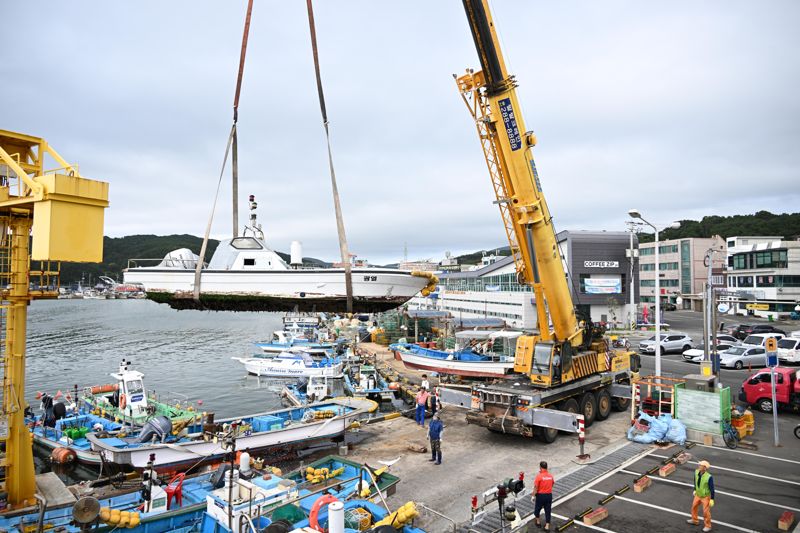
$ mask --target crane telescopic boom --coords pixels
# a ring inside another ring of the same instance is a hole
[[[470,27],[482,68],[480,72],[468,71],[466,75],[457,78],[459,89],[475,119],[489,168],[519,277],[524,282],[533,286],[535,292],[540,340],[559,345],[568,344],[576,348],[582,345],[584,332],[577,319],[549,210],[543,194],[532,153],[536,140],[534,133],[526,131],[517,96],[515,79],[507,72],[487,0],[463,0]]]

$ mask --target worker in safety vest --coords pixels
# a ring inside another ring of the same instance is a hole
[[[691,509],[691,518],[687,520],[688,524],[699,525],[698,518],[698,514],[699,508],[702,504],[703,510],[704,522],[702,532],[709,532],[712,528],[711,509],[714,505],[714,499],[715,495],[713,478],[708,471],[711,465],[708,461],[700,461],[698,468],[694,474],[694,489],[693,493],[694,497]]]
[[[554,479],[552,475],[548,470],[547,462],[541,460],[540,465],[540,470],[534,481],[534,487],[532,499],[535,506],[534,513],[536,526],[541,527],[539,516],[542,510],[544,510],[545,516],[545,531],[549,531],[551,516],[552,494]]]

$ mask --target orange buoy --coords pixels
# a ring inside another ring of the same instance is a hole
[[[77,454],[73,449],[65,447],[56,447],[52,452],[50,458],[53,463],[60,464],[65,464],[74,462],[77,458]]]
[[[118,389],[118,384],[106,384],[102,385],[92,386],[90,390],[92,394],[97,394],[113,392]]]
[[[401,385],[397,382],[392,382],[390,383],[389,384],[389,389],[394,391],[395,390],[399,390],[400,386]]]
[[[126,396],[125,394],[120,394],[119,397],[119,409],[122,410],[126,407],[127,403]]]
[[[334,496],[326,493],[315,501],[309,513],[309,524],[311,528],[322,533],[325,530],[319,525],[318,518],[318,514],[322,505],[328,504],[333,502],[340,501]]]

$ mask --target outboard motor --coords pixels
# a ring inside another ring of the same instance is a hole
[[[148,421],[143,427],[139,435],[135,440],[135,442],[142,443],[149,442],[155,437],[156,440],[161,440],[172,431],[172,424],[169,418],[165,416],[158,416]]]

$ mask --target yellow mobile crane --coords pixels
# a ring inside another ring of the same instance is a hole
[[[42,138],[0,129],[0,323],[2,362],[2,410],[0,414],[0,442],[5,443],[5,454],[0,463],[5,472],[2,491],[6,493],[9,506],[13,509],[35,504],[36,485],[31,440],[24,420],[25,400],[25,361],[27,308],[32,298],[55,298],[59,292],[59,261],[100,262],[102,257],[104,210],[108,205],[108,183],[81,178],[77,166],[67,162]],[[58,168],[51,170],[44,169],[47,156],[55,161]],[[31,260],[42,262],[37,270],[31,270]]]
[[[536,136],[525,129],[516,92],[516,79],[507,72],[487,0],[462,0],[483,70],[475,72],[471,70],[456,79],[459,90],[475,121],[520,282],[533,286],[539,333],[520,337],[517,342],[514,370],[530,377],[530,383],[524,386],[488,385],[475,387],[468,421],[498,430],[532,436],[536,427],[544,439],[550,442],[564,425],[553,410],[584,414],[587,427],[595,420],[607,417],[613,405],[623,410],[631,393],[628,384],[632,370],[638,370],[638,359],[635,353],[610,351],[602,330],[594,327],[589,318],[576,315],[552,221],[532,154]],[[620,396],[615,402],[612,393]]]

